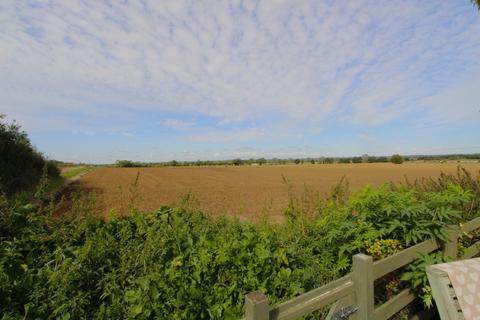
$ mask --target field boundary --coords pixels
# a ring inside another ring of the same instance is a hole
[[[71,170],[61,174],[62,177],[67,181],[72,180],[72,181],[76,180],[89,173],[96,169],[95,168],[94,166],[84,165],[86,166],[81,166],[74,168]]]
[[[372,257],[364,254],[356,254],[353,258],[353,271],[348,275],[275,306],[269,307],[267,295],[259,291],[250,293],[245,296],[245,320],[293,320],[334,303],[326,319],[343,319],[334,314],[339,312],[355,314],[355,319],[362,320],[381,320],[389,318],[410,304],[416,297],[410,289],[405,289],[378,307],[374,303],[374,281],[412,262],[421,254],[428,254],[439,249],[447,256],[455,260],[471,258],[480,253],[480,241],[465,249],[462,256],[458,257],[458,239],[463,232],[470,232],[480,228],[480,216],[464,224],[446,226],[448,241],[443,244],[433,240],[427,240],[374,263]]]

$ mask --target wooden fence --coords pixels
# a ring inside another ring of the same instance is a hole
[[[351,319],[364,320],[381,320],[389,318],[411,303],[416,298],[409,288],[402,291],[381,305],[374,306],[374,281],[416,260],[419,254],[428,254],[441,248],[445,254],[454,259],[468,259],[480,253],[480,241],[467,248],[462,257],[457,257],[458,239],[463,232],[469,232],[480,228],[480,217],[459,226],[447,226],[448,242],[440,244],[432,240],[428,240],[408,248],[384,259],[374,262],[372,257],[364,254],[358,254],[353,257],[353,271],[346,276],[275,306],[269,306],[268,299],[263,293],[258,291],[247,294],[245,298],[245,320],[284,320],[295,319],[334,303],[326,319],[338,318],[339,312],[352,312]],[[341,307],[347,307],[341,311]]]

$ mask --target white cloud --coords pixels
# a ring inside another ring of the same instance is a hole
[[[186,129],[191,128],[194,126],[195,126],[195,122],[191,121],[185,121],[177,119],[169,118],[171,119],[167,119],[161,122],[164,126],[177,130],[182,130]]]
[[[426,126],[445,125],[453,123],[462,124],[466,125],[475,123],[480,124],[480,76],[480,67],[476,71],[476,76],[469,78],[465,78],[449,87],[436,95],[424,98],[420,103],[425,106],[425,110],[428,114],[429,122],[422,124]]]
[[[202,132],[192,135],[188,138],[192,141],[197,142],[210,142],[214,143],[229,142],[256,141],[264,139],[268,136],[272,136],[271,133],[267,135],[266,130],[255,128],[247,128],[249,129],[231,130],[210,130],[206,133]]]
[[[162,115],[190,117],[194,115],[212,117],[218,125],[201,129],[198,123],[170,117],[160,124],[173,129],[194,131],[189,138],[192,142],[228,142],[253,141],[269,138],[264,122],[275,123],[275,132],[280,135],[318,126],[336,121],[374,126],[420,112],[425,121],[449,123],[471,117],[472,101],[479,101],[477,92],[480,48],[480,19],[468,1],[462,4],[455,1],[382,1],[373,3],[368,1],[332,2],[312,0],[243,1],[239,3],[202,1],[137,1],[112,4],[101,1],[57,1],[31,2],[8,0],[0,2],[0,88],[0,111],[27,122],[27,128],[39,129],[62,128],[81,131],[98,130],[88,119],[115,115],[110,131],[134,130],[127,115],[147,110]],[[231,129],[236,122],[259,122],[247,129]],[[76,119],[78,112],[85,116],[81,122]],[[457,103],[468,95],[468,103]]]

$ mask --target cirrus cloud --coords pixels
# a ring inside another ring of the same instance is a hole
[[[472,103],[479,100],[480,73],[480,42],[477,36],[480,32],[478,13],[470,7],[469,1],[338,1],[300,0],[296,1],[138,1],[115,3],[100,1],[21,1],[8,0],[0,2],[0,85],[3,89],[0,98],[0,111],[25,122],[27,130],[52,130],[49,114],[66,121],[58,126],[79,130],[86,127],[99,131],[99,125],[111,131],[119,131],[127,122],[130,135],[145,123],[130,123],[133,114],[144,113],[155,114],[162,119],[172,114],[182,116],[159,121],[163,126],[177,131],[192,130],[196,135],[189,141],[252,141],[269,138],[263,133],[283,126],[285,135],[313,133],[313,128],[324,125],[373,127],[402,121],[405,126],[418,121],[429,122],[440,118],[447,123],[462,121],[479,124],[478,114],[472,114]],[[466,101],[455,105],[455,117],[447,116],[453,112],[442,102],[442,97]],[[99,124],[96,118],[110,116],[112,121]],[[78,113],[82,115],[82,120],[75,129]],[[218,123],[230,127],[222,131],[218,129]],[[202,121],[202,117],[213,121]]]

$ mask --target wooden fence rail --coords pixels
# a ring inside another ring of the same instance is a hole
[[[378,307],[374,305],[374,281],[392,272],[413,262],[420,254],[424,255],[440,249],[448,256],[454,259],[468,259],[480,253],[480,241],[467,248],[461,257],[457,257],[458,247],[458,238],[465,232],[470,232],[480,228],[480,217],[459,226],[447,226],[448,242],[441,244],[429,239],[379,261],[373,262],[373,258],[364,254],[358,254],[353,257],[352,273],[318,288],[305,293],[285,302],[275,306],[269,306],[267,297],[260,291],[247,294],[245,298],[245,320],[292,320],[325,307],[335,302],[327,318],[331,319],[335,311],[348,306],[354,320],[379,320],[388,319],[410,304],[415,298],[414,294],[407,288]]]

